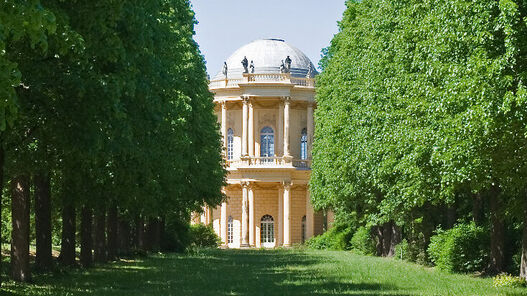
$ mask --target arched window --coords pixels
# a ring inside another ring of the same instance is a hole
[[[307,158],[307,132],[306,128],[304,128],[301,133],[301,137],[300,141],[301,141],[300,145],[301,149],[300,157],[302,160],[306,160]]]
[[[273,157],[274,155],[274,132],[272,128],[267,126],[261,130],[260,135],[260,156],[263,157]]]
[[[232,129],[230,127],[227,132],[227,158],[228,160],[232,160],[233,158],[233,146],[234,134]]]
[[[274,221],[271,215],[264,215],[261,219],[261,242],[264,247],[273,246],[274,246]]]
[[[302,223],[301,227],[302,231],[302,242],[303,244],[306,240],[307,236],[306,219],[306,216],[303,216],[302,219]]]
[[[234,234],[233,227],[233,220],[232,216],[229,216],[228,218],[227,229],[227,233],[228,243],[233,243],[233,232]]]

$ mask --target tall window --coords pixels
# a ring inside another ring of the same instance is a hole
[[[270,244],[274,244],[274,221],[271,215],[264,215],[261,219],[261,243],[265,246],[269,246]]]
[[[307,132],[306,128],[304,128],[301,133],[301,137],[300,141],[301,141],[300,145],[301,149],[300,157],[302,160],[306,160],[307,158]]]
[[[272,128],[267,126],[261,130],[260,135],[260,148],[260,156],[263,157],[270,157],[274,156],[274,132]]]
[[[228,243],[233,243],[233,232],[234,234],[233,227],[233,220],[232,216],[229,216],[228,219],[227,228],[227,233]]]
[[[227,158],[228,160],[232,160],[233,158],[233,146],[234,134],[232,129],[230,128],[229,127],[227,134]]]
[[[302,219],[302,243],[304,243],[307,237],[306,219],[306,216],[303,216]]]

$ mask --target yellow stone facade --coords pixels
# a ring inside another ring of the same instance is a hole
[[[315,108],[314,68],[308,58],[304,56],[297,57],[299,51],[293,47],[292,60],[285,71],[281,68],[273,68],[263,63],[271,64],[269,56],[251,69],[230,77],[225,70],[223,74],[218,74],[210,83],[210,89],[215,95],[216,112],[223,137],[228,174],[224,192],[228,198],[221,206],[213,209],[206,208],[200,218],[200,222],[213,225],[215,231],[221,238],[224,246],[232,248],[247,247],[266,247],[291,246],[321,233],[327,224],[327,216],[314,212],[310,202],[308,186],[311,170],[311,149],[313,137],[314,121],[313,113]],[[285,53],[289,58],[288,45],[281,40],[272,39],[253,42],[247,46],[260,50],[265,47],[264,52],[286,60]],[[228,60],[229,67],[237,68],[236,64]],[[255,51],[246,50],[247,59]],[[234,55],[242,56],[238,51]]]

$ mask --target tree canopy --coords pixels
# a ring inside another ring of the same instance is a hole
[[[508,205],[525,204],[526,155],[526,103],[525,99],[526,51],[525,3],[521,1],[438,1],[370,1],[347,1],[347,9],[340,24],[340,32],[334,37],[321,63],[323,70],[318,80],[316,123],[311,186],[315,204],[319,207],[332,207],[338,211],[359,213],[361,224],[379,225],[391,221],[409,231],[436,218],[439,214],[431,214],[429,207],[451,206],[461,199],[465,203],[475,195],[489,196],[490,212],[509,213],[514,216],[514,206],[506,210]],[[492,220],[492,229],[502,221]],[[491,238],[499,235],[493,229]]]

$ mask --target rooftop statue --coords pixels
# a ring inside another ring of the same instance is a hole
[[[286,70],[285,69],[284,60],[281,61],[280,69],[280,73],[285,73]]]
[[[306,75],[306,78],[311,78],[313,71],[313,69],[311,65],[309,65],[308,71]]]
[[[227,77],[228,71],[228,67],[226,62],[225,61],[223,67],[222,72],[225,77],[226,79]]]
[[[245,55],[244,58],[241,62],[244,69],[243,73],[248,73],[248,61]]]
[[[285,65],[286,73],[289,73],[291,68],[291,65],[292,61],[289,55],[288,55],[285,60]]]
[[[251,60],[250,65],[251,66],[249,66],[251,70],[250,73],[254,73],[255,72],[255,68],[253,60]]]

